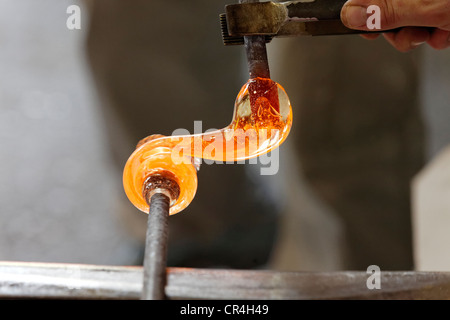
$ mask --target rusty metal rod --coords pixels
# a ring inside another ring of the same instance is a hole
[[[270,78],[270,74],[266,46],[266,39],[264,35],[255,35],[253,36],[244,36],[244,44],[246,52],[247,62],[248,67],[250,76],[250,80],[251,79],[259,77],[264,78]],[[240,0],[240,3],[246,3],[259,2],[259,0]]]
[[[144,259],[144,281],[141,300],[160,300],[165,299],[166,271],[167,255],[168,223],[170,204],[170,197],[164,193],[156,192],[151,197],[149,201],[149,210]]]
[[[264,36],[256,35],[258,36],[244,36],[244,44],[246,51],[248,70],[249,68],[250,79],[259,77],[264,78],[270,78],[270,73],[269,69],[267,53],[266,48],[266,41]]]

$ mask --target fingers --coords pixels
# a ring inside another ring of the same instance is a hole
[[[449,47],[450,47],[450,31],[443,30],[439,29],[435,29],[432,33],[430,39],[426,42],[433,48],[439,50],[445,49]]]
[[[387,41],[394,47],[398,50],[402,52],[407,52],[411,50],[416,48],[422,44],[427,43],[433,48],[439,50],[445,49],[450,47],[450,32],[445,30],[437,29],[424,28],[414,27],[406,27],[397,32],[389,32],[383,34]]]
[[[364,30],[369,30],[367,25],[370,18],[379,18],[379,24],[380,30],[387,30],[405,26],[420,26],[437,27],[441,29],[450,31],[450,6],[448,0],[350,0],[345,3],[341,12],[341,19],[346,26],[353,29]],[[373,8],[377,9],[376,13]]]
[[[422,44],[430,40],[431,36],[429,30],[425,28],[415,27],[406,27],[397,32],[389,32],[383,34],[387,41],[395,48],[399,51],[403,52],[407,52],[411,50],[416,48]]]
[[[440,50],[450,47],[450,0],[350,0],[345,3],[341,12],[341,20],[349,28],[360,30],[373,30],[374,28],[380,31],[401,28],[399,32],[393,32],[385,33],[384,36],[388,42],[398,50],[402,52],[407,52],[419,46],[424,43],[428,43],[432,48]],[[374,39],[375,35],[363,35],[367,39]]]

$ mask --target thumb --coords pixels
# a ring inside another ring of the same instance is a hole
[[[450,12],[448,0],[349,0],[344,5],[341,12],[341,20],[348,28],[363,30],[375,29],[385,30],[408,26],[416,26],[439,27],[446,29],[450,24]]]

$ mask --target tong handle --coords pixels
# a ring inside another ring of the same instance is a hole
[[[312,1],[292,1],[279,3],[284,6],[285,6],[287,10],[287,14],[289,18],[314,18],[318,20],[340,20],[340,15],[342,8],[347,1],[348,0],[316,0]]]

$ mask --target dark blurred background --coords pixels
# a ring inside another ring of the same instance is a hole
[[[178,127],[194,131],[194,121],[203,120],[203,130],[224,127],[231,121],[234,99],[248,76],[242,47],[223,47],[218,17],[227,1],[195,1],[55,0],[2,0],[0,6],[0,260],[40,261],[101,264],[141,264],[146,216],[131,205],[122,191],[121,174],[126,160],[140,139],[154,133],[169,135]],[[450,161],[445,148],[450,139],[449,50],[438,52],[426,47],[407,54],[397,52],[382,39],[368,41],[356,36],[276,39],[267,46],[272,78],[283,85],[291,99],[294,115],[293,130],[280,151],[280,171],[274,176],[260,176],[259,165],[203,165],[198,173],[199,187],[195,199],[186,210],[170,218],[169,266],[194,267],[267,268],[282,270],[319,270],[364,269],[375,263],[383,270],[418,269],[450,270],[450,262],[445,254],[450,246],[450,238],[445,231],[450,225],[448,195],[450,179],[446,174]],[[66,8],[74,4],[81,7],[81,30],[68,30]]]

